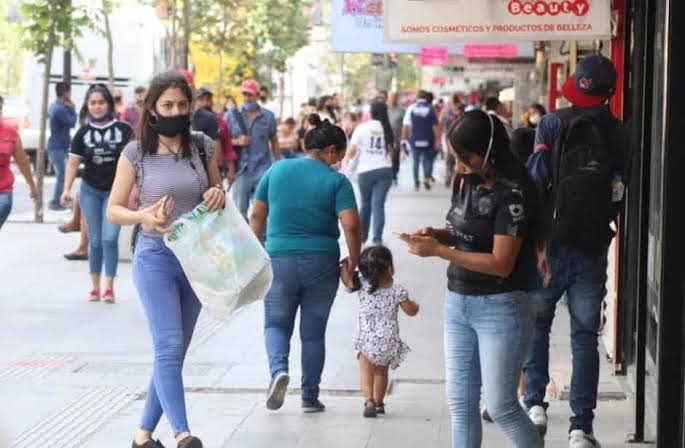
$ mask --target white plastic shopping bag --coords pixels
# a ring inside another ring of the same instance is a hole
[[[241,307],[264,298],[271,287],[273,276],[270,259],[266,252],[232,202],[227,197],[225,210],[217,212],[209,213],[204,202],[191,212],[185,214],[174,223],[174,230],[165,238],[167,245],[177,257],[194,291],[208,313],[216,318],[225,319]]]

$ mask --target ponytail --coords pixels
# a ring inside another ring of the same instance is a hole
[[[386,150],[388,153],[394,146],[394,134],[389,121],[387,103],[380,101],[374,101],[371,106],[371,111],[370,111],[372,119],[379,121],[383,128]]]
[[[316,114],[312,114],[308,117],[308,121],[316,127],[306,133],[304,140],[306,151],[320,151],[332,145],[335,146],[337,152],[341,152],[345,150],[347,146],[347,138],[343,130],[339,127],[330,123],[328,119],[321,121],[320,117]]]
[[[362,276],[369,284],[368,294],[373,294],[377,291],[383,279],[389,268],[393,266],[393,259],[391,251],[386,246],[374,246],[366,249],[360,254],[359,269]]]

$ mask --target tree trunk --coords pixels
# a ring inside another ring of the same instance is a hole
[[[285,92],[285,72],[281,72],[283,73],[280,73],[279,82],[279,106],[280,116],[283,120],[285,116],[284,112]]]
[[[177,55],[178,41],[177,18],[177,0],[173,0],[172,5],[172,13],[171,11],[172,19],[172,25],[171,46],[170,69],[177,69]]]
[[[46,153],[45,151],[46,139],[46,128],[48,112],[50,77],[54,45],[55,41],[56,14],[54,2],[50,2],[50,18],[51,22],[46,44],[45,62],[44,65],[45,70],[43,84],[39,140],[36,157],[37,172],[36,179],[38,192],[38,196],[35,202],[35,210],[34,217],[36,223],[44,223],[44,211],[43,196]]]
[[[189,71],[189,47],[190,43],[191,23],[191,0],[184,0],[183,21],[184,32],[183,39],[182,64],[183,68]]]
[[[105,7],[103,0],[103,15],[107,45],[108,76],[108,85],[111,92],[114,88],[114,73],[113,50],[113,38],[110,23],[109,14]]]

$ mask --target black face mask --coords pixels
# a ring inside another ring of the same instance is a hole
[[[479,185],[485,182],[486,178],[482,172],[478,171],[479,172],[474,172],[461,174],[461,178],[467,183],[474,185]]]
[[[190,126],[190,117],[188,113],[183,115],[178,115],[166,117],[162,116],[157,116],[156,119],[151,119],[150,126],[154,129],[161,135],[168,137],[175,137],[181,133],[188,130]]]
[[[263,102],[267,102],[267,99],[269,99],[265,96],[261,96],[260,99]]]

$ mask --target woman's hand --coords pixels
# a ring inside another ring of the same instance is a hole
[[[435,229],[434,228],[429,226],[430,227],[425,227],[420,229],[415,232],[412,236],[419,236],[435,238],[437,237],[437,233]]]
[[[156,232],[164,234],[170,233],[172,229],[165,227],[170,217],[164,213],[163,207],[166,196],[151,206],[143,209],[138,212],[143,226],[143,229],[148,232]]]
[[[38,191],[35,185],[32,185],[30,188],[30,197],[32,200],[36,200],[38,197],[39,196]]]
[[[400,235],[400,239],[408,245],[409,252],[420,257],[429,257],[436,256],[438,249],[441,245],[438,240],[431,236],[412,235],[406,234]]]
[[[60,197],[60,205],[62,205],[62,207],[69,207],[72,201],[72,199],[70,195],[70,192],[65,190]]]
[[[224,208],[225,204],[225,194],[223,190],[220,186],[210,187],[203,195],[203,198],[210,212],[218,211]]]

